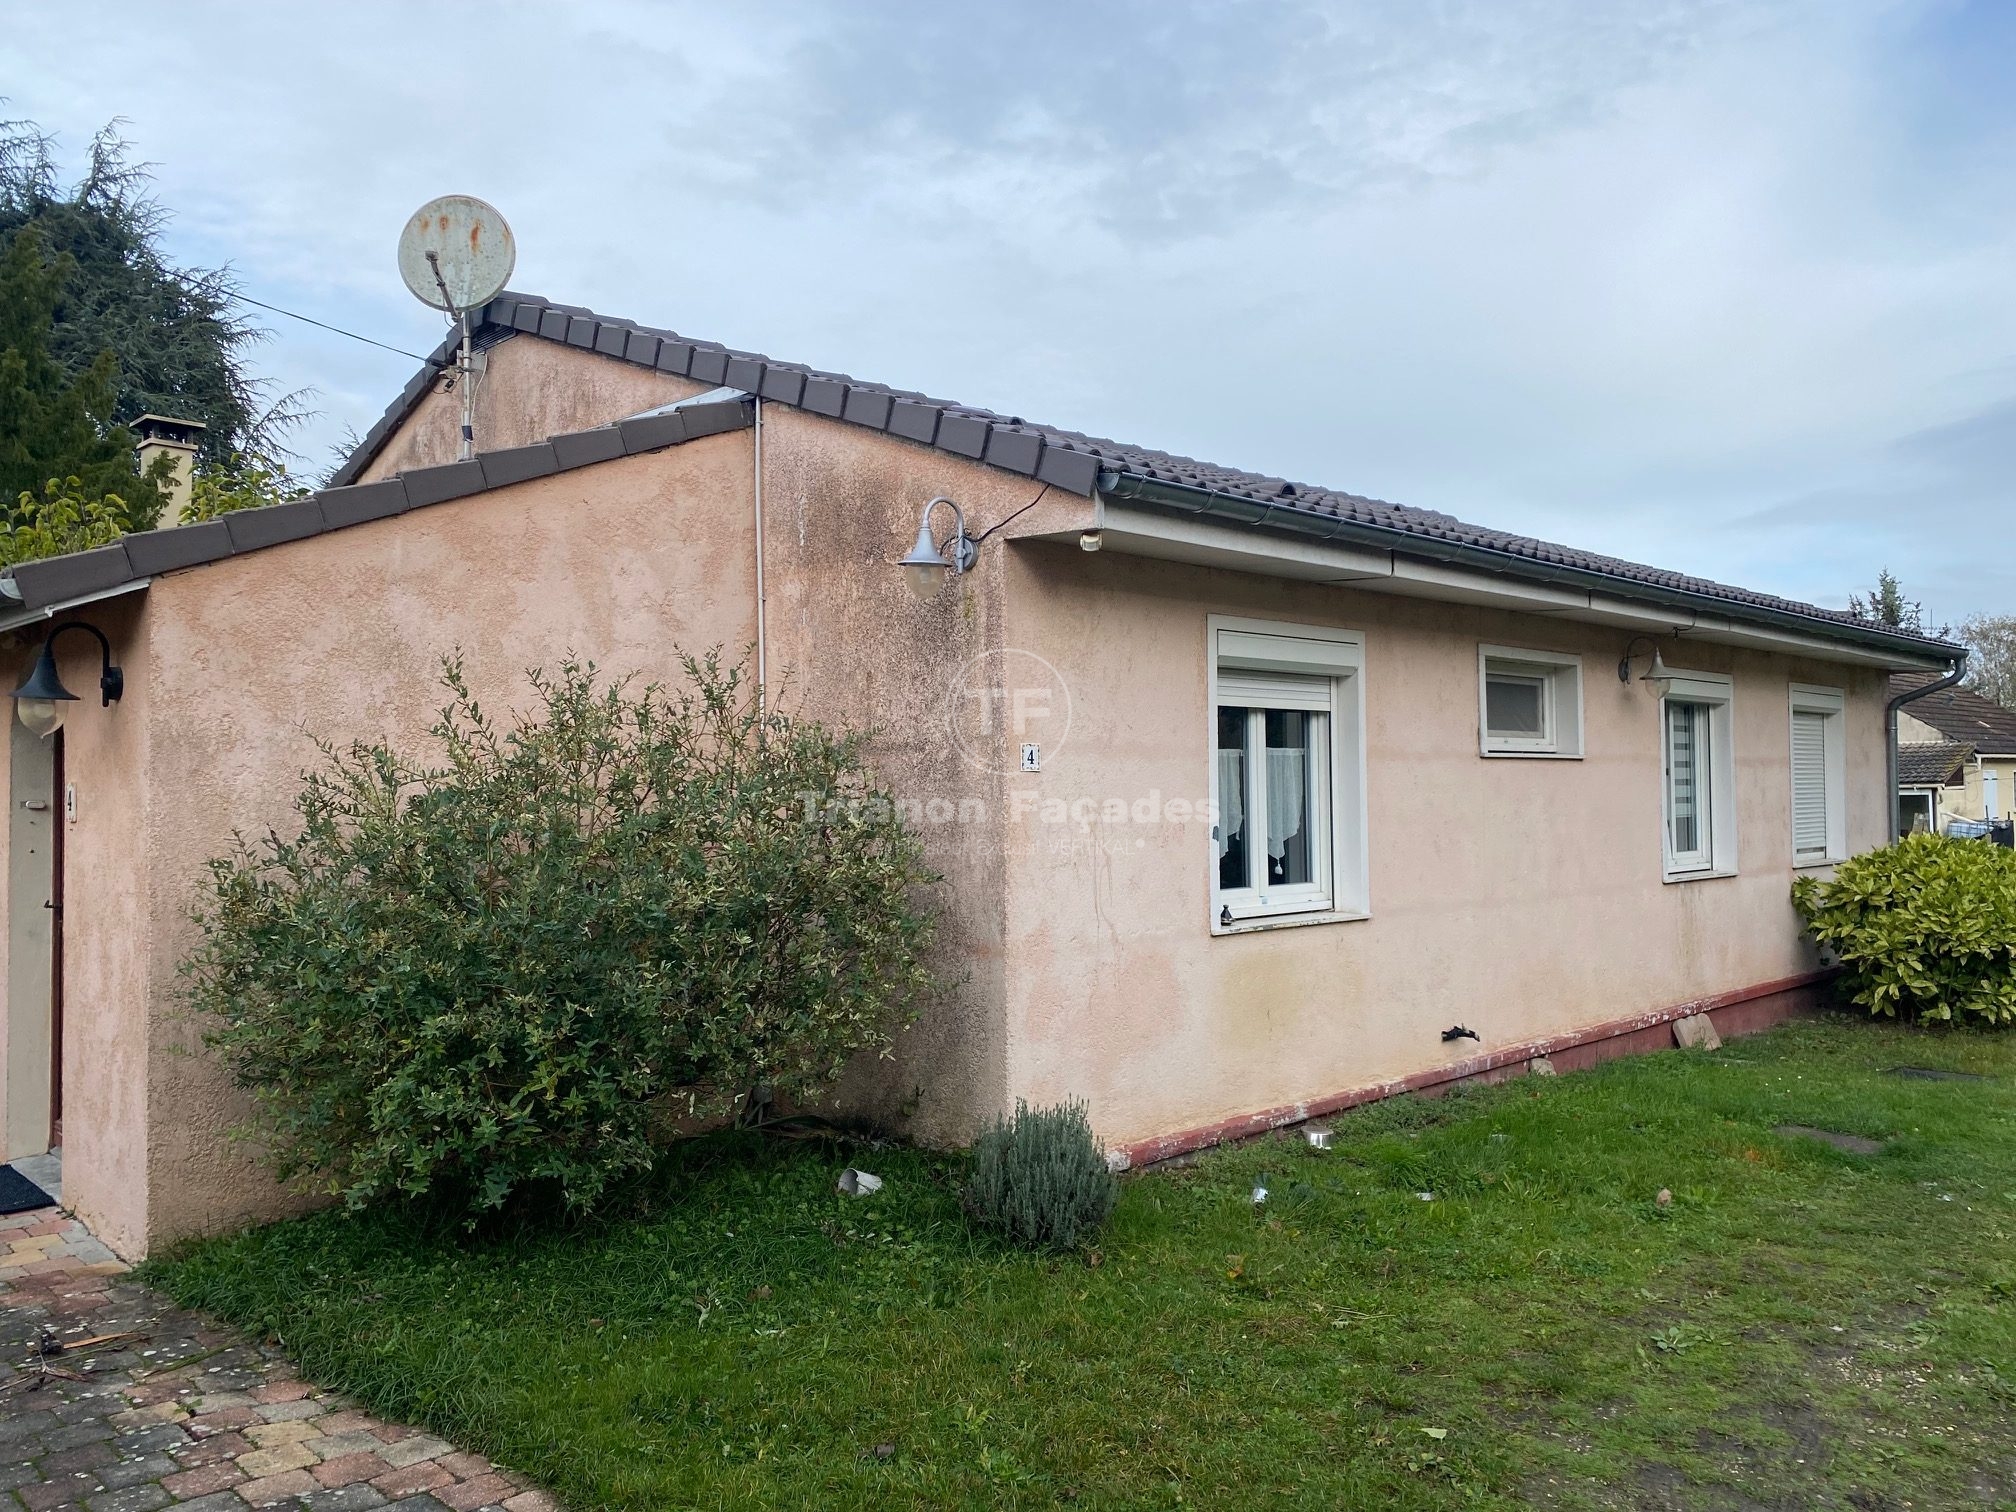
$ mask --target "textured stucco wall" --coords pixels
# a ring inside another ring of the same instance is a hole
[[[143,1247],[149,1176],[146,1155],[151,948],[145,924],[154,885],[143,842],[152,795],[143,775],[149,766],[150,659],[146,642],[144,601],[138,596],[107,601],[64,619],[85,619],[104,630],[129,681],[122,702],[101,708],[96,691],[101,662],[97,646],[79,634],[58,642],[58,673],[79,699],[67,708],[64,776],[78,796],[75,820],[63,816],[61,792],[52,793],[53,822],[65,828],[65,1018],[63,1032],[65,1202],[122,1253]],[[0,675],[15,687],[31,665],[42,636],[39,629],[0,655]],[[48,894],[46,884],[7,897],[9,910],[40,909]],[[30,1047],[34,1058],[46,1066],[46,1039]],[[46,992],[30,1008],[46,1016]]]
[[[709,386],[525,335],[503,341],[487,352],[488,370],[477,384],[474,429],[476,450],[486,451],[535,442],[554,435],[595,427],[705,390]],[[459,392],[442,393],[438,385],[421,401],[360,476],[359,482],[374,481],[405,469],[454,461],[459,456],[462,397]]]
[[[1700,644],[1668,661],[1736,675],[1741,876],[1672,886],[1661,882],[1656,704],[1610,675],[1625,634],[1556,619],[1401,599],[1010,539],[1018,528],[1067,528],[1088,506],[1053,494],[983,546],[977,570],[919,604],[893,568],[931,494],[957,497],[979,533],[1032,504],[1038,484],[857,428],[768,405],[762,429],[770,687],[786,710],[871,729],[871,759],[896,795],[918,806],[939,886],[946,993],[886,1061],[853,1068],[840,1101],[926,1140],[956,1140],[1015,1097],[1087,1096],[1108,1139],[1131,1139],[1445,1064],[1438,1030],[1460,1019],[1497,1045],[1784,976],[1808,965],[1789,909],[1788,682],[1849,688],[1852,840],[1859,849],[1883,838],[1882,675]],[[616,670],[674,676],[674,651],[754,640],[753,434],[742,432],[557,476],[160,579],[145,594],[90,610],[118,639],[132,691],[117,710],[79,709],[69,759],[84,802],[72,831],[71,1193],[122,1250],[284,1212],[288,1203],[223,1136],[244,1108],[173,1004],[201,864],[240,829],[283,823],[313,732],[424,743],[440,655],[459,646],[474,686],[493,707],[523,700],[522,669],[576,650]],[[1218,939],[1206,927],[1208,837],[1202,825],[1044,823],[1040,800],[1206,797],[1205,618],[1213,611],[1365,631],[1373,919]],[[483,444],[499,447],[608,421],[699,387],[527,337],[494,349]],[[1478,641],[1583,653],[1588,757],[1580,762],[1484,761],[1476,751]],[[432,396],[373,472],[452,458],[459,403]],[[83,689],[96,677],[82,642],[65,647],[65,675]],[[1013,770],[1019,739],[1044,745],[1040,773]]]
[[[1013,952],[1003,911],[1003,775],[970,738],[962,746],[954,727],[978,707],[967,695],[977,668],[1005,646],[1007,549],[998,539],[984,546],[975,569],[922,603],[910,595],[893,563],[912,543],[923,503],[941,493],[959,500],[975,535],[1004,520],[1039,496],[1042,485],[924,448],[775,406],[763,411],[768,625],[772,681],[789,709],[870,731],[869,758],[898,799],[921,807],[926,854],[945,880],[934,892],[943,945],[936,961],[945,993],[899,1041],[893,1061],[857,1064],[843,1088],[842,1103],[930,1142],[961,1141],[1009,1099],[1004,1039],[1005,967]],[[952,519],[941,509],[933,524],[942,539]]]
[[[1674,884],[1662,881],[1658,701],[1612,672],[1627,633],[1534,615],[1418,601],[1032,544],[1016,549],[1010,637],[1055,663],[1072,685],[1070,748],[1039,777],[1015,779],[1039,797],[1207,796],[1206,616],[1212,612],[1365,631],[1371,919],[1213,938],[1208,930],[1209,834],[1201,824],[1022,825],[1009,830],[1009,1075],[1014,1092],[1036,1099],[1086,1096],[1106,1137],[1124,1141],[1418,1072],[1477,1053],[1468,1040],[1445,1047],[1438,1033],[1459,1021],[1483,1033],[1485,1050],[1783,977],[1812,967],[1789,904],[1789,683],[1800,680],[1849,690],[1850,842],[1859,850],[1884,840],[1882,674],[1701,644],[1665,651],[1675,668],[1734,673],[1740,876]],[[1587,755],[1579,761],[1485,759],[1478,754],[1477,648],[1480,641],[1582,653]]]
[[[0,793],[6,793],[10,807],[1,842],[6,862],[0,869],[0,904],[7,927],[0,931],[0,982],[5,985],[6,1001],[0,1021],[0,1161],[40,1154],[49,1146],[51,1022],[50,1008],[52,913],[42,905],[50,900],[51,852],[56,815],[51,754],[46,743],[9,718],[7,739],[0,740]],[[16,647],[0,658],[0,676],[15,672]]]
[[[285,822],[299,772],[315,760],[307,732],[339,740],[384,735],[417,750],[440,702],[439,658],[458,649],[477,695],[494,709],[525,705],[524,669],[579,651],[612,672],[674,677],[674,648],[724,645],[732,654],[752,639],[749,436],[742,432],[559,476],[156,580],[146,596],[104,611],[127,667],[128,697],[114,710],[73,714],[68,755],[82,804],[69,851],[66,1197],[120,1251],[133,1256],[165,1240],[279,1214],[290,1205],[225,1133],[246,1111],[219,1064],[198,1050],[197,1028],[176,1011],[175,965],[193,936],[187,917],[207,858],[226,848],[231,832]],[[78,688],[96,676],[66,658],[65,675]]]

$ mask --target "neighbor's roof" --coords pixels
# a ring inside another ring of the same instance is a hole
[[[1973,755],[1974,747],[1964,742],[1900,742],[1898,746],[1898,780],[1900,786],[1944,786],[1953,782],[1963,765]]]
[[[2016,712],[1964,687],[1956,686],[1929,693],[1902,706],[1906,713],[1939,731],[1950,741],[1965,742],[1984,754],[2001,756],[2016,755]],[[1921,673],[1892,674],[1890,692],[1894,696],[1938,679]]]
[[[1235,525],[1357,543],[1527,581],[1568,585],[1667,608],[1683,608],[1932,660],[1955,660],[1961,647],[1890,629],[1844,613],[1466,523],[1454,517],[1119,443],[729,348],[525,294],[505,292],[471,317],[481,344],[523,333],[849,423],[1037,480],[1085,498],[1103,492],[1179,510],[1231,515]],[[300,502],[126,538],[107,548],[18,565],[0,587],[25,612],[117,591],[152,574],[305,537],[567,468],[673,443],[638,418],[566,437],[356,486],[355,480],[435,384],[458,339],[451,334],[407,384],[322,492]],[[748,421],[710,420],[719,429]]]

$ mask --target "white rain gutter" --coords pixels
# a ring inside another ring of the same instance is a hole
[[[0,633],[46,621],[65,611],[93,603],[142,591],[151,584],[151,578],[143,578],[122,583],[112,588],[64,600],[36,609],[7,609],[6,605],[19,603],[20,597],[12,576],[0,577]]]

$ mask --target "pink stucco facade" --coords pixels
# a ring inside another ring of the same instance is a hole
[[[248,1147],[226,1138],[246,1108],[177,1006],[176,973],[205,861],[240,831],[282,823],[314,735],[425,744],[440,657],[457,651],[485,703],[514,703],[527,669],[577,652],[614,671],[675,678],[679,650],[764,645],[772,690],[799,713],[871,728],[880,772],[917,809],[941,882],[946,992],[886,1061],[857,1067],[842,1095],[926,1140],[953,1142],[1015,1099],[1087,1098],[1102,1136],[1119,1145],[1448,1066],[1479,1048],[1439,1039],[1459,1020],[1500,1048],[1809,972],[1792,909],[1787,697],[1792,683],[1828,685],[1845,694],[1849,841],[1858,850],[1884,839],[1883,670],[1814,653],[1665,639],[1674,667],[1731,675],[1739,862],[1734,875],[1673,884],[1662,877],[1658,700],[1611,675],[1629,627],[1538,612],[1075,546],[1102,507],[1016,476],[779,405],[760,411],[765,600],[756,597],[757,433],[744,430],[540,479],[158,578],[142,592],[74,610],[113,637],[129,691],[113,709],[80,703],[63,735],[78,811],[66,824],[65,1180],[71,1205],[124,1253],[289,1210]],[[1369,918],[1233,934],[1212,931],[1209,825],[1141,802],[1210,795],[1207,622],[1216,614],[1361,632]],[[526,337],[494,348],[477,415],[483,446],[511,446],[688,396],[705,387]],[[1583,759],[1521,762],[1478,754],[1479,643],[1581,655],[1585,695]],[[893,571],[924,499],[943,493],[981,529],[1027,511],[983,549],[976,571],[920,604]],[[384,449],[368,477],[452,458],[458,407],[430,397]],[[0,1028],[0,1089],[13,1085],[5,1055],[29,1043],[18,1006]],[[70,686],[91,687],[96,669],[76,636],[63,652]],[[15,636],[0,675],[18,676],[34,646]],[[1022,739],[1046,746],[1038,772],[1016,770]]]

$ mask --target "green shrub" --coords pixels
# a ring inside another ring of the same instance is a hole
[[[360,1205],[386,1192],[433,1196],[476,1214],[532,1183],[585,1210],[623,1173],[644,1169],[678,1117],[720,1114],[757,1085],[789,1098],[816,1094],[857,1052],[883,1050],[932,985],[922,961],[933,929],[917,898],[928,876],[915,838],[863,771],[859,738],[756,710],[741,675],[688,657],[682,691],[600,684],[592,664],[530,675],[540,703],[526,722],[502,731],[448,664],[449,700],[434,730],[442,762],[427,768],[381,744],[328,747],[295,801],[299,829],[214,861],[185,978],[190,1000],[262,1114],[255,1128],[282,1176]]]
[[[1069,1251],[1091,1237],[1107,1220],[1117,1199],[1117,1184],[1089,1124],[1085,1104],[1076,1102],[1034,1110],[1019,1100],[1012,1119],[998,1119],[975,1140],[965,1206],[975,1222],[1031,1249]]]
[[[1916,833],[1887,848],[1857,856],[1840,865],[1831,882],[1805,876],[1794,883],[1792,900],[1816,939],[1841,959],[1850,998],[1876,1015],[2000,1024],[2016,1020],[2016,852],[1979,840]]]

